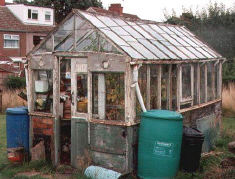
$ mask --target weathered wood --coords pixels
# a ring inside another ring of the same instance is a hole
[[[180,109],[180,105],[181,95],[182,86],[181,85],[181,81],[182,69],[181,65],[177,65],[177,98],[176,96],[177,100],[177,111],[181,110]]]
[[[133,73],[132,68],[129,63],[126,63],[125,81],[125,122],[129,124],[131,124],[135,123],[136,115],[136,99],[135,88],[131,87],[131,86],[133,82]]]
[[[170,64],[168,70],[168,74],[167,89],[167,105],[169,110],[173,109],[172,108],[172,64]]]
[[[103,120],[106,118],[106,94],[105,79],[105,75],[103,74],[98,74],[98,110],[99,118]]]
[[[218,85],[218,97],[221,98],[222,96],[222,62],[220,62],[219,65],[219,72]]]
[[[197,103],[200,104],[200,65],[198,62],[197,67]]]
[[[53,63],[54,61],[53,78],[53,114],[55,118],[54,121],[54,134],[55,156],[55,165],[58,165],[60,160],[59,161],[60,157],[59,155],[60,151],[60,120],[59,113],[60,95],[60,61],[61,60],[56,57],[54,57]]]
[[[205,77],[205,102],[209,101],[208,100],[208,91],[207,84],[208,86],[207,78],[208,74],[207,76],[207,64],[205,64],[204,67],[205,71],[204,69],[205,73],[204,71],[205,75],[204,73]]]
[[[193,106],[194,102],[194,66],[192,63],[191,68],[191,75],[190,73],[191,77],[191,95],[192,99],[191,106]]]
[[[45,70],[49,70],[53,69],[54,61],[54,57],[55,56],[51,55],[46,54],[48,55],[36,56],[32,57],[30,60],[30,69],[36,69],[40,70],[41,69]]]
[[[158,65],[157,76],[157,82],[158,80],[157,87],[157,108],[160,109],[161,109],[161,80],[162,76],[161,78],[162,74],[162,66],[160,65]]]
[[[147,97],[146,104],[147,110],[150,110],[150,97],[151,99],[150,94],[150,67],[151,66],[147,65],[147,82],[146,91]]]
[[[212,86],[212,100],[214,100],[216,95],[215,94],[215,66],[213,65],[211,65],[212,67],[211,71],[212,69],[211,73],[213,74],[211,74]]]
[[[102,54],[96,55],[93,54],[89,55],[89,60],[88,64],[89,68],[90,71],[101,72],[125,72],[126,66],[125,58],[122,57],[124,56],[115,56],[107,54]]]

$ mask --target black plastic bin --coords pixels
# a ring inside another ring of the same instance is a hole
[[[204,136],[198,129],[185,127],[183,129],[183,136],[181,150],[181,159],[180,166],[181,170],[188,172],[195,172],[199,167],[203,141],[204,141]]]

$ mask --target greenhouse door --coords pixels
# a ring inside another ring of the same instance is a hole
[[[87,66],[87,59],[85,58],[74,58],[72,59],[71,60],[71,112],[72,118],[82,118],[87,119],[88,107],[88,92],[87,87],[88,87],[87,83],[88,79]]]

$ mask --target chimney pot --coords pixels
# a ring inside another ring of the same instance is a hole
[[[5,0],[0,0],[0,6],[5,6]]]
[[[123,6],[122,8],[121,4],[117,3],[118,4],[111,4],[109,8],[109,12],[110,11],[117,13],[118,15],[122,15],[123,11]]]

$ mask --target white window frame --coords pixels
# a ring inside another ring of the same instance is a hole
[[[181,64],[180,69],[180,104],[182,105],[191,103],[191,105],[193,105],[193,101],[194,97],[193,98],[194,90],[194,67],[191,63],[190,66],[190,71],[191,85],[190,83],[191,87],[191,91],[190,96],[189,96],[185,98],[183,98],[183,88],[182,90],[183,86],[182,81],[183,81],[182,76],[182,70],[183,66]]]
[[[12,48],[16,49],[19,48],[20,36],[19,35],[9,34],[4,34],[4,48]],[[17,44],[17,47],[12,47],[6,46],[5,40],[15,41],[19,42]]]
[[[40,15],[38,14],[38,10],[28,9],[28,11],[30,10],[31,11],[31,17],[28,16],[28,19],[31,19],[31,20],[38,20],[38,15]],[[33,18],[33,14],[37,14],[37,19]],[[29,13],[29,12],[28,12]]]
[[[50,11],[46,11],[45,14],[45,21],[51,21],[51,20],[51,16],[52,16]],[[49,16],[50,18],[48,19],[46,19],[46,16]]]

